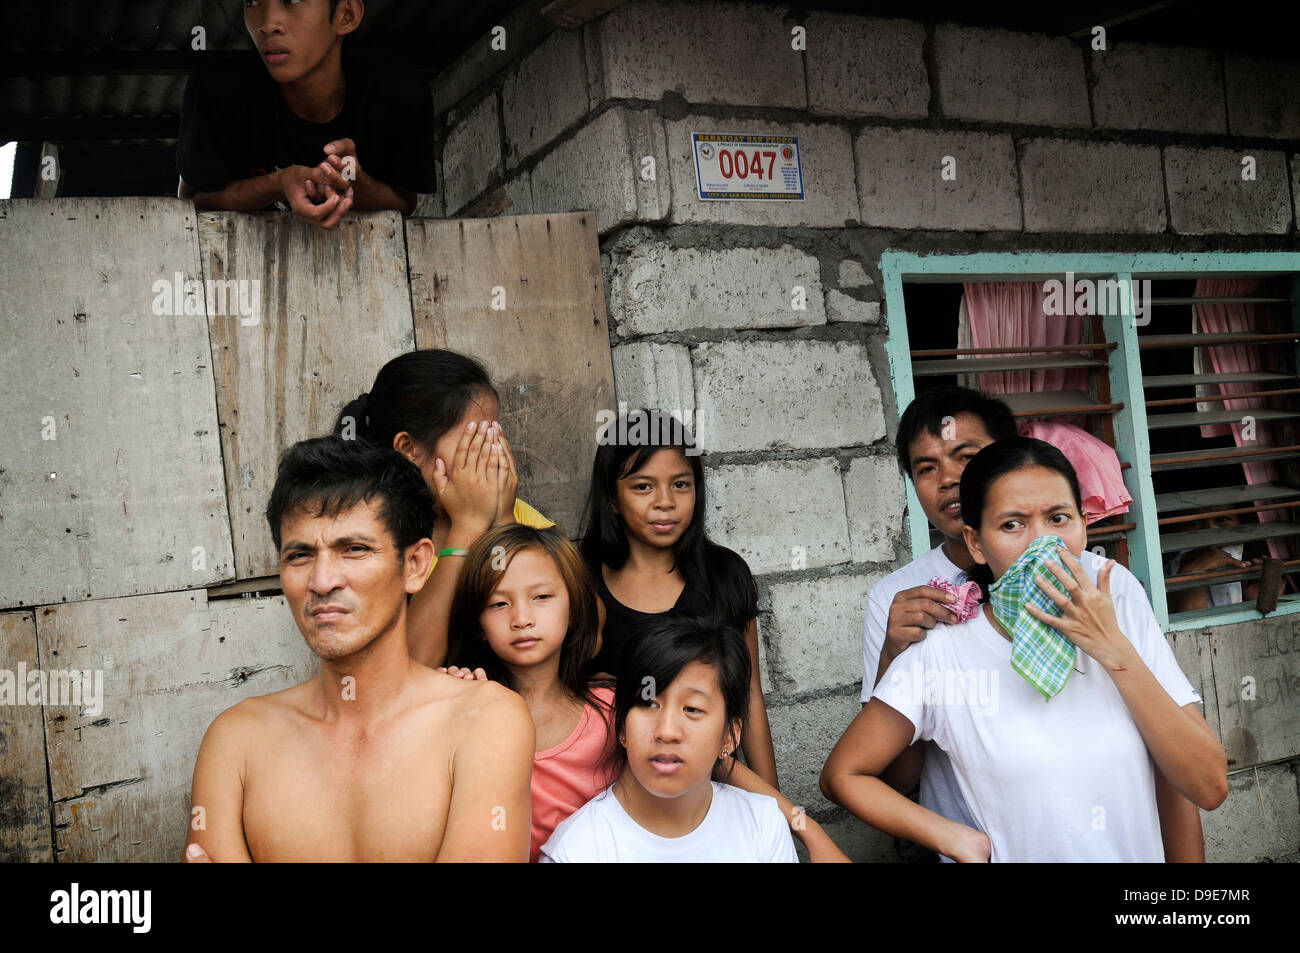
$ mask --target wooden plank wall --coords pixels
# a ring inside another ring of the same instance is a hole
[[[445,347],[484,358],[501,398],[501,422],[516,456],[521,476],[520,497],[538,508],[571,535],[577,532],[595,450],[596,412],[616,408],[609,338],[594,216],[583,213],[468,220],[408,219],[407,244],[417,345],[422,348]]]
[[[74,709],[49,708],[46,719],[46,742],[53,799],[56,859],[63,861],[137,860],[172,861],[179,859],[188,826],[190,784],[199,744],[213,717],[245,697],[279,691],[314,675],[320,667],[298,630],[283,597],[225,600],[209,603],[204,589],[113,600],[102,600],[38,609],[38,634],[45,667],[104,671],[102,711],[94,715]]]
[[[378,369],[390,359],[415,347],[401,218],[395,211],[361,217],[347,217],[328,235],[289,216],[203,213],[198,225],[204,275],[215,280],[259,280],[257,324],[239,315],[212,315],[209,320],[237,578],[273,575],[278,569],[263,511],[274,482],[279,451],[300,440],[329,432],[342,405],[368,389]]]
[[[0,359],[6,425],[0,429],[0,532],[7,550],[24,558],[0,561],[0,608],[78,601],[211,585],[232,578],[232,553],[218,439],[211,356],[204,314],[154,314],[155,283],[198,278],[198,244],[192,205],[178,200],[137,198],[0,202],[0,318],[6,336]]]
[[[1201,636],[1209,645],[1216,688],[1220,736],[1226,749],[1230,771],[1293,757],[1300,751],[1300,624],[1295,616],[1285,616],[1200,631]]]
[[[246,696],[277,691],[319,671],[281,597],[208,600],[209,587],[276,572],[263,514],[280,449],[299,439],[328,432],[340,407],[368,387],[381,364],[415,346],[454,346],[485,360],[503,397],[502,417],[522,468],[521,495],[574,532],[590,472],[596,410],[615,405],[595,224],[584,213],[456,223],[400,219],[394,212],[357,216],[326,234],[277,215],[195,214],[188,203],[162,199],[0,202],[0,307],[11,342],[0,356],[0,397],[16,425],[0,432],[0,540],[25,557],[0,563],[0,608],[26,608],[0,614],[0,670],[102,672],[102,710],[90,704],[0,705],[0,860],[175,860],[185,839],[193,763],[204,731],[218,713]],[[173,282],[193,280],[258,282],[254,322],[231,301],[204,300],[192,314],[153,314],[156,281]],[[507,310],[494,311],[486,297],[496,285],[506,290]],[[56,416],[57,439],[41,441],[42,417]]]

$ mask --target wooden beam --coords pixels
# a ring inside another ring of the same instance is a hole
[[[38,649],[36,624],[32,611],[0,613],[0,659],[15,683],[15,696],[4,708],[0,724],[0,796],[4,800],[0,812],[0,863],[52,862],[53,858],[53,835],[46,775],[46,752],[43,723],[44,703],[29,704],[29,683],[26,675],[19,681],[19,672],[33,673],[42,670]]]
[[[576,28],[623,5],[626,0],[554,0],[540,10],[542,16],[562,28]]]
[[[1100,368],[1108,366],[1106,361],[1074,355],[1062,354],[1058,356],[1015,355],[1005,357],[967,358],[963,359],[916,361],[911,368],[915,376],[935,376],[955,374],[984,373],[1007,371],[1025,371],[1056,368]],[[1003,349],[1002,353],[1007,353],[1007,349]]]

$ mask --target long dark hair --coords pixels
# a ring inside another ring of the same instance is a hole
[[[960,503],[962,517],[966,525],[978,532],[982,525],[984,508],[990,488],[1001,477],[1016,471],[1033,467],[1042,467],[1058,473],[1066,479],[1078,510],[1082,513],[1082,500],[1078,478],[1072,465],[1061,451],[1049,443],[1031,437],[1017,436],[996,441],[983,447],[963,469],[960,481]],[[969,574],[972,580],[979,583],[985,599],[994,580],[991,568],[986,564],[976,563]]]
[[[684,668],[693,662],[705,663],[717,668],[727,726],[737,719],[743,724],[748,712],[751,663],[749,651],[739,630],[716,620],[667,613],[641,623],[626,648],[617,677],[614,707],[615,744],[608,755],[612,773],[619,774],[626,763],[626,751],[618,739],[622,738],[628,714],[634,707],[645,706],[673,682]]]
[[[603,564],[619,570],[628,560],[629,546],[625,528],[615,509],[618,481],[639,468],[660,450],[675,449],[682,453],[691,468],[695,486],[695,501],[691,522],[674,547],[674,568],[679,570],[687,583],[705,595],[716,618],[743,631],[757,613],[757,586],[746,563],[737,553],[708,539],[705,532],[706,490],[702,455],[689,430],[664,411],[643,409],[623,415],[609,432],[612,438],[598,442],[580,536],[580,549],[594,576]]]
[[[515,691],[516,686],[509,669],[491,649],[484,636],[479,620],[490,596],[514,557],[525,549],[540,549],[553,560],[568,595],[569,617],[560,655],[559,679],[575,700],[586,702],[599,710],[604,706],[590,690],[583,673],[587,662],[594,655],[599,624],[597,597],[589,579],[583,559],[574,544],[555,528],[536,528],[518,524],[508,524],[482,535],[469,550],[457,584],[450,611],[447,665],[471,668],[482,667],[489,678]]]
[[[348,403],[339,413],[333,430],[336,434],[345,432],[350,423],[356,437],[391,449],[396,434],[406,431],[417,445],[429,449],[463,417],[472,403],[487,394],[500,401],[483,364],[473,358],[450,350],[426,349],[409,352],[392,359],[379,370],[369,392]]]

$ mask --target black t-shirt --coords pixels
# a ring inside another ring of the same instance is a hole
[[[183,99],[177,161],[181,177],[198,192],[218,191],[230,183],[297,164],[316,167],[325,157],[323,146],[339,138],[353,139],[358,163],[366,174],[392,187],[427,193],[436,191],[433,101],[429,84],[412,72],[345,57],[342,63],[346,86],[346,102],[339,115],[325,124],[306,121],[287,108],[278,85],[254,53],[247,58],[225,61],[195,70],[188,80]]]
[[[601,567],[597,565],[590,569],[606,611],[601,650],[589,665],[587,671],[589,675],[605,672],[617,677],[625,648],[639,624],[661,617],[664,613],[647,613],[625,606],[612,595],[604,579]],[[694,616],[709,615],[711,608],[706,596],[687,583],[670,612]]]

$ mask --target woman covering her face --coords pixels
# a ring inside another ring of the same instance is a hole
[[[965,537],[986,595],[971,617],[955,625],[941,625],[897,657],[826,763],[821,780],[823,792],[866,822],[959,861],[1164,861],[1156,793],[1167,785],[1207,811],[1227,796],[1226,755],[1199,710],[1199,697],[1179,668],[1137,579],[1122,566],[1086,551],[1086,530],[1075,472],[1059,450],[1041,441],[1019,436],[989,444],[965,467],[960,488]],[[985,834],[922,808],[882,782],[878,775],[907,747],[920,739],[934,740],[951,758],[962,792]]]

